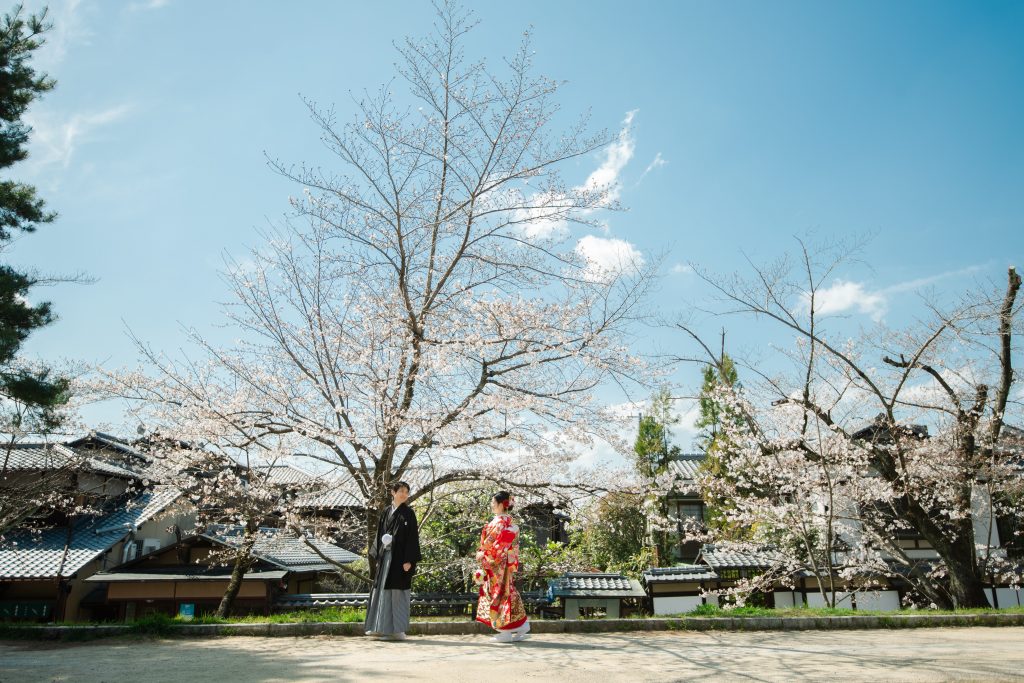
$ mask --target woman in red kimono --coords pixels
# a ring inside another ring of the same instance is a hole
[[[522,640],[530,629],[522,600],[514,585],[514,577],[519,565],[519,527],[515,525],[509,513],[514,506],[514,500],[508,492],[500,491],[492,498],[491,507],[495,516],[482,530],[480,546],[475,557],[482,568],[476,575],[480,582],[479,597],[476,619],[498,631],[494,639],[499,642],[510,642]]]

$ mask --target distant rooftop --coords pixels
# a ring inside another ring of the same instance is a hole
[[[637,581],[620,574],[608,573],[567,573],[560,577],[549,581],[549,595],[552,599],[560,597],[592,597],[615,598],[646,597],[646,593]]]
[[[93,446],[119,451],[147,462],[152,462],[152,458],[136,448],[128,441],[100,431],[90,431],[86,436],[67,442],[66,445],[73,448],[79,448]]]
[[[669,459],[667,466],[670,473],[674,475],[676,482],[674,488],[678,494],[691,496],[699,494],[696,481],[701,463],[705,460],[706,455],[702,453],[679,454]]]
[[[286,530],[274,528],[261,528],[253,552],[256,557],[288,571],[333,571],[335,566],[326,561],[307,545],[306,541],[292,534]],[[243,532],[242,526],[211,525],[200,535],[221,545],[234,546],[239,545]],[[315,539],[307,539],[323,555],[340,564],[348,564],[358,560],[359,556],[336,545]]]
[[[219,581],[230,580],[232,572],[230,567],[213,567],[202,565],[193,565],[137,569],[133,568],[121,571],[117,570],[106,572],[99,572],[85,579],[89,582],[106,583],[145,582],[158,581]],[[275,580],[284,578],[288,572],[284,570],[252,570],[245,574],[244,580]]]
[[[718,575],[707,565],[678,565],[673,567],[651,568],[644,571],[643,575],[647,584],[669,582],[693,582],[719,579]]]
[[[711,544],[706,544],[701,549],[698,561],[702,561],[715,570],[726,569],[770,567],[778,561],[778,556],[769,552],[745,552],[722,548]]]
[[[64,469],[89,472],[132,480],[144,479],[144,474],[128,468],[85,453],[79,453],[65,445],[54,443],[18,443],[9,450],[5,449],[0,450],[0,468],[6,462],[7,471],[52,471]]]

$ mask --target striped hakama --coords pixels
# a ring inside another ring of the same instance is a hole
[[[365,627],[367,633],[384,634],[404,633],[408,630],[410,621],[411,589],[390,589],[384,588],[392,560],[392,549],[390,545],[381,554],[378,568],[368,606]]]

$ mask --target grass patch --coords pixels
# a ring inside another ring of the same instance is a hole
[[[240,617],[231,617],[224,619],[209,614],[201,615],[190,621],[183,621],[175,618],[174,623],[213,624],[268,623],[349,623],[366,621],[366,610],[349,607],[328,607],[319,610],[297,611],[264,615],[252,615]]]
[[[179,623],[177,619],[164,614],[153,614],[141,618],[131,623],[127,624],[129,632],[136,635],[157,636],[165,636],[170,635],[172,631],[172,627]]]

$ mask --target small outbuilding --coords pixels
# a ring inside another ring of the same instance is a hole
[[[643,576],[652,600],[654,616],[686,613],[707,602],[704,592],[717,586],[719,577],[712,568],[706,565],[685,564],[671,567],[651,568],[645,571]],[[717,604],[717,598],[712,598],[713,604]]]
[[[640,583],[621,574],[607,573],[567,573],[548,582],[548,596],[551,601],[560,600],[565,618],[570,619],[593,617],[620,618],[632,607],[646,600],[647,595]]]

